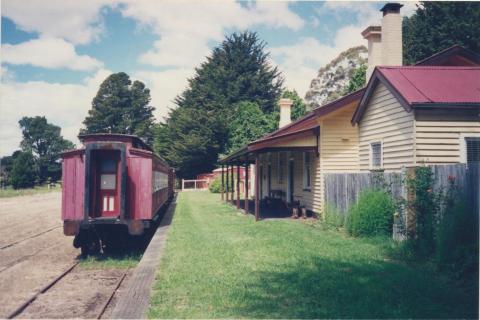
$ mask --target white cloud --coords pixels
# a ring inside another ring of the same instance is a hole
[[[322,21],[322,15],[341,15],[347,12],[354,15],[355,19],[351,24],[342,27],[336,31],[333,45],[328,45],[315,38],[302,38],[295,44],[288,46],[280,46],[271,48],[272,58],[284,73],[287,87],[297,90],[300,96],[304,96],[310,85],[311,80],[316,76],[318,69],[324,66],[343,51],[355,46],[362,45],[368,45],[361,35],[361,32],[368,26],[373,24],[380,25],[382,16],[375,2],[353,1],[328,1],[316,10],[318,16],[311,19]],[[403,2],[404,6],[401,11],[402,15],[410,16],[414,12],[417,2]]]
[[[189,68],[175,68],[177,69],[172,69],[161,72],[147,71],[139,71],[133,74],[132,77],[145,83],[150,90],[152,99],[152,104],[155,108],[154,115],[158,121],[163,121],[168,114],[169,108],[174,105],[173,101],[177,95],[181,93],[187,87],[188,78],[192,77],[194,71]]]
[[[1,3],[2,15],[14,21],[17,27],[28,32],[35,32],[46,36],[65,39],[75,44],[85,44],[97,39],[103,31],[103,27],[100,9],[106,5],[114,5],[114,0],[84,0],[80,1],[74,0],[30,0],[26,1],[10,0],[3,0]]]
[[[142,63],[158,66],[164,66],[184,68],[197,66],[210,52],[208,44],[211,40],[222,41],[225,31],[229,28],[244,29],[260,24],[275,28],[283,27],[298,30],[304,25],[304,21],[297,15],[288,9],[288,2],[264,2],[250,3],[244,6],[234,1],[209,1],[205,2],[167,1],[156,2],[147,0],[143,1],[126,0],[123,6],[119,7],[123,15],[134,19],[141,24],[150,27],[161,38],[155,42],[154,47],[139,58]]]
[[[103,64],[99,61],[87,55],[78,55],[75,51],[74,45],[62,39],[56,38],[40,38],[30,40],[16,45],[6,44],[2,44],[2,55],[3,63],[16,64],[27,64],[39,67],[50,68],[66,68],[76,70],[88,71],[100,68]]]
[[[78,144],[77,136],[83,120],[86,116],[91,106],[91,102],[98,89],[100,84],[111,72],[104,69],[100,69],[91,77],[85,78],[82,84],[69,84],[49,83],[42,81],[31,81],[23,83],[2,80],[0,103],[0,136],[2,137],[0,147],[0,156],[7,155],[17,149],[21,139],[21,132],[18,126],[18,121],[24,116],[45,116],[49,122],[61,126],[63,136],[77,144]]]

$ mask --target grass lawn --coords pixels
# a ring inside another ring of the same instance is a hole
[[[152,318],[468,318],[477,317],[478,296],[466,292],[440,274],[435,273],[425,266],[419,265],[411,266],[388,258],[387,254],[391,241],[387,239],[357,239],[348,237],[339,232],[329,231],[300,220],[276,220],[254,222],[253,218],[243,216],[232,207],[221,202],[219,196],[205,192],[181,192],[178,197],[175,217],[168,237],[166,251],[157,275],[148,316]]]
[[[48,189],[48,186],[37,186],[33,188],[23,189],[18,189],[16,190],[11,187],[4,188],[0,188],[0,198],[14,197],[19,196],[31,195],[35,194],[44,193],[50,192],[61,191],[61,188],[59,184],[57,184],[53,187]]]

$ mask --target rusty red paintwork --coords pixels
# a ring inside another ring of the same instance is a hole
[[[83,223],[98,218],[116,218],[128,225],[132,220],[149,220],[153,218],[163,204],[173,195],[174,177],[173,171],[162,159],[157,156],[139,139],[133,136],[121,135],[89,135],[80,137],[84,144],[84,148],[67,152],[62,155],[63,161],[62,167],[63,171],[62,181],[63,185],[62,192],[62,220],[66,221]],[[101,196],[105,194],[101,192],[98,186],[99,176],[96,171],[98,166],[95,161],[100,161],[99,152],[124,152],[125,174],[125,186],[122,192],[121,161],[117,161],[116,180],[115,202],[111,205],[116,209],[105,211],[105,202],[102,210],[97,207],[102,207]],[[87,156],[86,149],[92,149],[90,160],[90,168],[86,168]],[[124,210],[123,217],[119,212],[122,208],[121,196],[124,198]],[[86,206],[86,201],[91,202],[90,206]],[[91,178],[85,183],[88,176]],[[87,192],[91,198],[86,197]],[[90,170],[90,176],[86,173]]]

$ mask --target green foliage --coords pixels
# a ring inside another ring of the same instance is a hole
[[[434,253],[435,247],[435,232],[436,218],[438,214],[440,197],[433,192],[433,173],[430,167],[417,167],[415,170],[415,178],[408,181],[407,183],[409,190],[415,194],[414,202],[410,204],[416,214],[416,235],[415,240],[417,253],[421,256],[427,257]]]
[[[323,212],[324,221],[323,221],[326,226],[329,227],[337,229],[343,227],[345,224],[345,217],[346,215],[341,213],[339,210],[332,205],[327,203],[325,206],[324,213]]]
[[[463,284],[446,279],[442,273],[432,272],[429,264],[421,263],[408,264],[394,260],[386,254],[385,247],[392,245],[394,241],[384,237],[370,238],[358,238],[346,237],[342,233],[318,228],[313,224],[285,219],[256,222],[252,216],[239,215],[235,207],[221,202],[218,194],[199,192],[180,192],[176,202],[175,217],[170,229],[162,263],[158,270],[147,318],[216,319],[222,318],[275,319],[307,319],[352,318],[356,319],[453,318],[478,318],[478,282],[471,282],[477,289],[471,296]]]
[[[287,90],[282,93],[282,98],[287,98],[292,100],[293,102],[291,112],[291,120],[294,121],[298,119],[307,113],[307,109],[306,105],[303,100],[298,94],[295,90]],[[275,122],[276,126],[277,122]]]
[[[221,176],[218,176],[210,183],[209,188],[210,192],[213,193],[219,193],[222,191],[221,180]]]
[[[361,193],[357,202],[351,209],[347,217],[347,230],[351,236],[374,236],[381,235],[390,236],[392,232],[393,216],[395,209],[395,204],[390,195],[383,191],[371,189],[373,190],[367,190]]]
[[[153,113],[154,107],[150,106],[150,91],[142,82],[138,81],[131,82],[130,78],[125,72],[119,72],[111,75],[104,80],[92,102],[92,109],[89,110],[89,114],[84,121],[85,129],[81,129],[81,134],[92,133],[109,133],[130,134],[139,136],[142,140],[148,144],[153,144],[153,132],[154,118]]]
[[[403,21],[403,44],[404,64],[409,65],[415,63],[455,44],[459,44],[476,52],[480,51],[480,15],[480,2],[446,2],[422,1],[413,15],[409,17],[405,17]]]
[[[362,88],[366,85],[366,75],[367,65],[364,64],[355,69],[351,78],[343,93],[345,95],[353,92],[358,90]]]
[[[270,65],[268,53],[263,52],[266,44],[258,39],[257,33],[247,32],[235,33],[227,37],[196,70],[196,74],[189,81],[188,88],[174,100],[178,107],[170,112],[168,119],[156,129],[155,140],[155,150],[177,169],[178,177],[192,177],[199,173],[211,171],[215,166],[219,154],[224,153],[231,148],[233,143],[229,143],[230,131],[238,129],[238,121],[234,121],[237,116],[238,107],[241,102],[250,102],[257,105],[264,114],[274,114],[276,102],[280,96],[283,80],[277,68]]]
[[[35,160],[31,152],[22,152],[14,159],[11,175],[10,181],[14,189],[25,188],[32,188],[35,184],[37,175],[37,171],[35,167]]]
[[[238,149],[248,143],[261,137],[265,134],[274,130],[275,130],[277,122],[275,118],[270,114],[265,114],[256,103],[248,102],[244,101],[237,104],[235,115],[230,124],[229,137],[227,153],[230,153]]]
[[[61,127],[48,123],[45,117],[35,116],[37,117],[24,117],[18,122],[22,131],[23,139],[21,142],[21,147],[24,152],[31,153],[34,157],[36,167],[38,171],[38,179],[40,184],[46,182],[47,180],[56,181],[61,178],[61,167],[59,160],[61,152],[75,147],[73,143],[65,139],[61,135]]]
[[[6,186],[10,184],[10,180],[11,172],[13,167],[13,163],[17,156],[21,154],[21,150],[17,150],[13,152],[11,156],[5,156],[1,158],[0,159],[0,186]]]
[[[455,183],[454,177],[450,177],[449,181],[450,183],[446,193],[444,205],[438,224],[438,232],[436,238],[436,250],[435,257],[438,265],[448,267],[452,270],[459,276],[463,277],[471,275],[478,275],[479,244],[478,233],[478,217],[468,205],[464,195]]]

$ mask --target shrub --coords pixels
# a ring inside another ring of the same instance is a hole
[[[210,192],[215,193],[220,193],[221,191],[222,186],[221,185],[221,177],[218,176],[210,183],[209,188]]]
[[[343,214],[334,206],[330,204],[326,204],[325,206],[324,213],[324,222],[327,227],[340,228],[344,226],[345,222],[345,214]]]
[[[393,216],[395,209],[395,205],[392,197],[383,191],[377,190],[368,190],[361,193],[357,203],[351,208],[347,217],[347,230],[350,235],[357,236],[371,236],[384,235],[388,236],[392,234]]]
[[[14,189],[25,188],[30,188],[35,185],[35,181],[37,176],[35,168],[35,163],[34,158],[32,154],[28,152],[23,152],[15,158],[13,163],[10,181]]]
[[[466,200],[456,185],[452,178],[445,197],[445,205],[439,220],[436,241],[436,246],[435,259],[439,267],[447,267],[451,269],[461,277],[478,273],[478,260],[479,256],[478,235],[478,216],[472,212],[474,208],[469,208]]]

